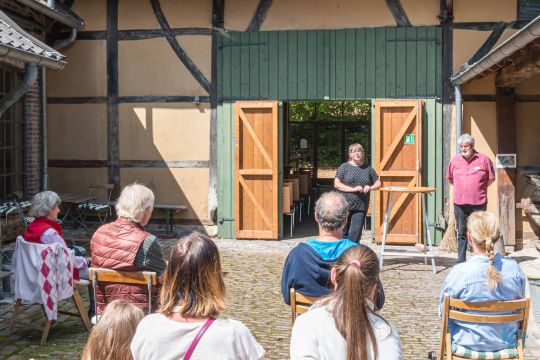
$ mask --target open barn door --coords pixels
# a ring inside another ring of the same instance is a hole
[[[412,187],[421,186],[422,156],[422,134],[423,100],[417,100],[398,101],[375,101],[375,168],[380,177],[383,187]],[[406,193],[394,193],[393,198],[393,203],[390,216],[387,243],[404,244],[413,244],[421,241],[421,208],[417,195]],[[377,191],[375,197],[375,235],[377,243],[381,242],[384,219],[389,193]]]
[[[239,239],[279,239],[279,217],[281,213],[279,209],[279,137],[278,114],[278,103],[270,101],[256,101],[252,102],[236,102],[235,115],[235,237]]]

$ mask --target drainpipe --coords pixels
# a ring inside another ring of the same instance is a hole
[[[457,84],[455,86],[455,96],[456,118],[456,154],[459,154],[460,151],[458,143],[458,140],[462,133],[462,102],[461,85]]]
[[[42,149],[42,191],[47,190],[48,188],[48,154],[47,143],[48,139],[47,130],[47,101],[46,84],[47,86],[46,77],[46,68],[42,66],[41,71],[41,96],[42,118],[42,142],[43,140]],[[74,42],[77,36],[77,29],[73,28],[72,29],[70,36],[64,39],[56,41],[52,48],[59,51],[59,50]]]
[[[13,89],[0,100],[0,115],[2,115],[5,111],[25,94],[33,84],[37,77],[37,65],[29,62],[26,66],[26,71],[24,76],[21,82]]]

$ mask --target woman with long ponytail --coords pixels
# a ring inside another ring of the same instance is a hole
[[[376,285],[379,274],[379,263],[376,254],[368,246],[355,246],[345,251],[333,267],[331,271],[331,280],[334,286],[334,292],[328,297],[313,305],[309,311],[297,318],[292,331],[290,351],[291,359],[300,359],[377,360],[381,359],[396,360],[402,359],[400,341],[396,328],[375,312],[373,302],[375,297]]]
[[[455,265],[448,275],[442,287],[439,313],[442,317],[442,307],[445,293],[453,298],[468,302],[498,301],[513,300],[524,298],[525,292],[525,276],[517,262],[496,252],[495,243],[500,240],[499,223],[497,218],[494,214],[484,211],[477,211],[470,215],[467,222],[467,241],[473,252],[473,256],[465,262]],[[507,348],[515,347],[518,323],[504,324],[480,324],[454,321],[450,320],[449,326],[452,337],[452,342],[475,351],[496,351]]]

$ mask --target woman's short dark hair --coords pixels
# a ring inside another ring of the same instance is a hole
[[[169,262],[166,269],[161,294],[162,313],[167,316],[175,312],[179,312],[182,316],[199,317],[205,317],[216,316],[225,309],[225,289],[218,248],[210,238],[202,233],[194,232],[182,238],[173,246]],[[174,308],[178,306],[178,310]]]

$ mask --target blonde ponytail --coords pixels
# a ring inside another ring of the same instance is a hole
[[[499,240],[499,224],[495,215],[485,211],[476,211],[471,214],[467,222],[467,228],[471,238],[479,248],[485,249],[489,260],[489,267],[487,271],[488,288],[492,289],[496,288],[501,279],[500,273],[493,265],[493,260],[495,256],[494,244]]]
[[[485,244],[486,242],[486,250],[489,260],[489,266],[487,274],[488,282],[488,288],[492,289],[496,288],[501,279],[500,273],[498,271],[493,265],[493,259],[495,255],[494,247],[494,243],[491,238],[487,238]]]

